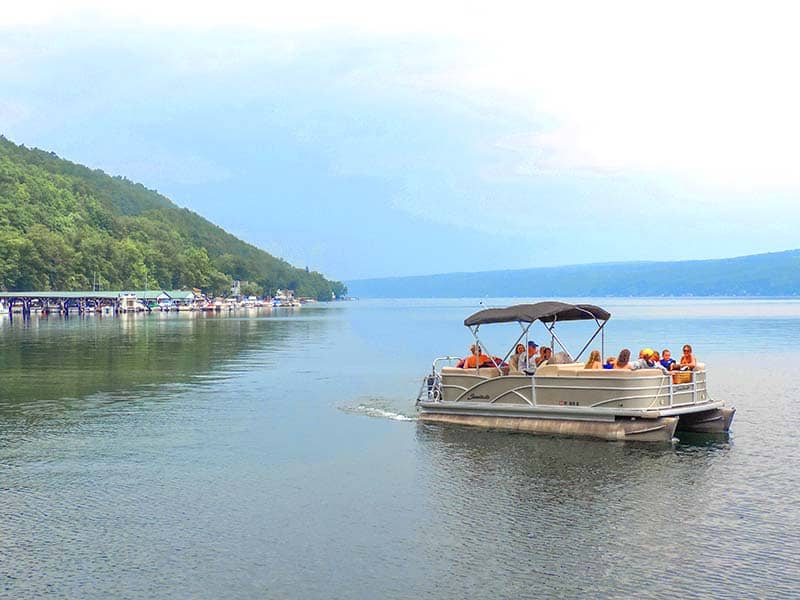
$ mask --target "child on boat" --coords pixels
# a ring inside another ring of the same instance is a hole
[[[663,349],[662,353],[662,357],[660,361],[663,367],[664,367],[668,370],[673,370],[673,366],[676,362],[671,356],[671,351],[668,349]]]

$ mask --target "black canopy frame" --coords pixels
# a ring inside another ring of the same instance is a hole
[[[511,322],[532,323],[538,320],[548,324],[557,321],[588,320],[592,319],[606,321],[610,319],[610,313],[598,306],[587,304],[571,304],[555,301],[546,301],[538,303],[514,305],[506,308],[490,308],[479,311],[468,317],[464,322],[465,326],[473,326],[482,324]]]
[[[464,323],[470,330],[477,343],[481,344],[477,334],[480,326],[485,324],[518,322],[522,328],[522,332],[502,360],[507,361],[513,351],[523,338],[527,339],[527,335],[530,328],[536,321],[541,321],[551,335],[551,348],[556,342],[569,355],[568,350],[555,333],[555,326],[558,321],[594,320],[598,328],[581,349],[573,360],[578,360],[597,336],[601,333],[601,353],[605,355],[604,340],[604,328],[611,315],[608,311],[598,306],[589,304],[571,304],[555,301],[545,301],[531,304],[521,304],[503,308],[490,308],[481,310],[466,318]]]

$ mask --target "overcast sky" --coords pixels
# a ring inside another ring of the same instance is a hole
[[[723,257],[800,247],[800,169],[797,165],[800,135],[799,12],[791,3],[668,2],[536,3],[403,2],[387,9],[374,2],[270,3],[137,2],[109,8],[106,2],[19,2],[0,13],[0,132],[15,142],[54,151],[62,157],[138,181],[265,250],[338,279],[647,259],[662,260]]]

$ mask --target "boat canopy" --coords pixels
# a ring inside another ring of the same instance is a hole
[[[546,301],[530,304],[524,304],[516,305],[505,308],[492,308],[479,311],[465,319],[464,325],[470,327],[484,324],[514,322],[532,323],[538,320],[547,323],[559,321],[588,320],[592,319],[606,321],[611,317],[610,313],[598,306],[587,304],[578,304],[574,305],[556,301]]]

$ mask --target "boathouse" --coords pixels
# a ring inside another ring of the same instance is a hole
[[[182,306],[190,308],[201,298],[194,291],[176,290],[147,290],[137,291],[32,291],[0,292],[0,300],[9,313],[20,312],[25,317],[33,311],[50,312],[66,314],[71,310],[81,314],[88,312],[114,312],[149,311],[158,306],[165,300],[175,304],[176,309]]]

